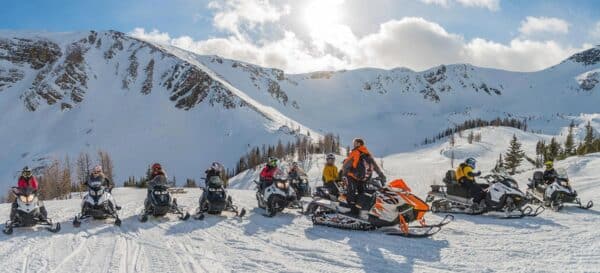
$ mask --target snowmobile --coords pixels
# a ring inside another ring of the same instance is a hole
[[[206,187],[203,189],[203,193],[199,200],[199,205],[194,216],[195,219],[200,220],[204,219],[206,213],[214,215],[220,215],[224,211],[234,212],[236,216],[241,218],[246,214],[246,210],[243,208],[239,211],[237,206],[233,205],[232,199],[225,189],[223,181],[219,176],[211,176],[206,183]]]
[[[148,221],[148,216],[162,217],[169,213],[176,214],[178,215],[180,220],[188,220],[190,216],[189,212],[184,212],[178,205],[176,199],[172,197],[168,190],[169,188],[166,177],[161,175],[155,178],[156,184],[149,188],[148,196],[145,201],[145,206],[139,217],[139,221],[144,222]]]
[[[16,208],[13,208],[15,212],[12,218],[6,222],[2,232],[8,235],[12,234],[14,228],[29,227],[33,227],[38,225],[45,226],[48,231],[55,233],[61,230],[60,223],[55,223],[47,217],[45,210],[40,204],[38,197],[38,192],[32,188],[22,189],[13,186],[12,193],[15,195],[17,204]]]
[[[297,199],[299,200],[303,197],[310,197],[311,195],[311,189],[308,181],[308,177],[304,175],[296,177],[290,177],[290,184],[294,189],[295,190],[297,195]]]
[[[499,174],[490,174],[481,178],[487,182],[486,184],[480,184],[486,193],[483,207],[478,204],[474,204],[468,190],[457,183],[454,170],[449,170],[443,180],[445,185],[431,185],[431,190],[428,194],[426,201],[431,204],[431,211],[435,213],[439,212],[444,213],[460,213],[474,215],[478,215],[493,212],[502,212],[501,218],[519,218],[527,216],[536,216],[543,212],[544,208],[540,206],[535,209],[528,205],[529,200],[523,192],[519,189],[516,181],[507,175]]]
[[[299,209],[303,209],[297,198],[297,195],[293,187],[291,186],[287,176],[282,171],[278,171],[274,176],[273,181],[269,186],[262,190],[260,186],[262,184],[258,181],[254,181],[257,185],[257,189],[256,196],[259,208],[265,209],[265,216],[272,217],[286,208]]]
[[[362,208],[359,215],[353,215],[349,206],[346,202],[345,195],[341,190],[339,198],[327,193],[327,189],[321,188],[307,208],[304,214],[311,215],[313,224],[352,230],[378,230],[390,235],[419,238],[432,236],[438,232],[455,218],[451,215],[447,215],[437,224],[430,225],[425,222],[424,216],[430,207],[422,200],[412,193],[410,189],[402,179],[397,179],[384,186],[381,180],[377,178],[370,180],[367,184],[367,188],[363,194],[359,196],[358,203]],[[409,225],[416,221],[419,225]]]
[[[558,211],[562,209],[565,204],[573,204],[582,209],[588,209],[593,206],[593,202],[589,201],[584,205],[578,197],[577,192],[573,189],[565,169],[557,169],[557,173],[558,175],[554,181],[547,185],[543,180],[543,172],[539,171],[534,172],[533,177],[530,181],[529,187],[527,191],[527,196],[532,199],[533,202],[542,204],[546,207],[550,207],[554,211]]]
[[[82,203],[82,209],[80,214],[76,215],[73,221],[73,227],[80,227],[81,221],[90,218],[101,220],[109,218],[115,219],[114,223],[117,227],[121,225],[121,221],[117,213],[120,208],[116,204],[114,198],[111,193],[103,184],[101,180],[93,180],[88,183],[88,192],[84,197]]]

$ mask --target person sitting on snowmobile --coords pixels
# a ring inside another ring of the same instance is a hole
[[[353,142],[353,149],[349,155],[344,161],[342,169],[344,177],[348,180],[347,191],[347,201],[351,208],[353,214],[358,215],[360,211],[361,207],[357,202],[360,195],[364,193],[366,187],[366,183],[371,179],[373,170],[376,172],[381,180],[381,182],[385,184],[386,180],[385,176],[366,147],[363,139],[357,138]]]
[[[112,192],[113,187],[114,189],[114,184],[107,178],[103,172],[102,166],[98,165],[96,166],[95,166],[90,174],[89,180],[84,184],[88,187],[90,183],[94,181],[101,181],[103,186],[106,188],[109,193]]]
[[[323,186],[327,189],[329,193],[335,196],[339,194],[338,188],[336,187],[335,182],[339,181],[338,167],[335,164],[335,155],[330,153],[326,157],[326,163],[324,167],[322,176]]]
[[[476,160],[473,158],[469,158],[459,165],[456,171],[456,178],[459,184],[463,187],[467,189],[470,195],[473,199],[473,204],[480,206],[485,197],[485,193],[483,189],[480,185],[476,183],[475,178],[481,175],[480,171],[476,172],[474,171],[476,167]]]
[[[160,163],[155,163],[151,165],[151,169],[149,171],[148,181],[154,180],[157,176],[161,176],[161,175],[166,177],[166,173],[163,169]]]
[[[543,174],[543,179],[544,183],[548,185],[553,183],[558,177],[558,173],[556,171],[553,167],[553,163],[552,161],[548,161],[544,164],[546,168]]]
[[[297,162],[293,162],[292,165],[292,167],[288,173],[288,177],[293,180],[294,179],[300,180],[301,178],[306,176],[305,171],[300,168],[298,163]]]
[[[260,174],[260,182],[259,191],[263,192],[262,191],[271,185],[274,179],[275,174],[279,171],[278,166],[278,159],[273,157],[270,157],[266,165],[263,169]]]
[[[36,191],[39,189],[37,180],[32,174],[31,169],[26,165],[22,170],[21,174],[18,180],[17,186],[18,190],[24,190],[30,188]],[[10,216],[11,221],[13,221],[16,215],[16,211],[18,204],[16,200],[15,200],[12,205]],[[47,212],[45,207],[42,202],[39,203],[41,215],[43,216],[44,220],[47,218]]]
[[[223,169],[223,167],[220,163],[216,162],[213,162],[209,168],[205,171],[206,179],[206,181],[209,181],[211,177],[218,176],[219,178],[221,177],[221,173]]]

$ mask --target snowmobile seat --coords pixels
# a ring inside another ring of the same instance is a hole
[[[471,198],[471,197],[468,190],[460,185],[458,184],[447,185],[447,189],[446,191],[448,195],[451,195],[466,198]]]
[[[447,186],[454,185],[458,185],[458,183],[456,179],[456,175],[454,170],[448,170],[446,173],[444,179],[443,177],[443,181]]]

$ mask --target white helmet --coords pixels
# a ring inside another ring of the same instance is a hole
[[[328,155],[327,153],[326,160],[335,160],[335,155],[333,153],[329,153]]]

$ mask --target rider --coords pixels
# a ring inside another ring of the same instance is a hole
[[[545,184],[550,184],[554,182],[558,177],[558,173],[556,171],[553,167],[553,161],[546,161],[544,164],[546,168],[543,174],[543,180]]]
[[[326,157],[326,163],[324,167],[322,176],[323,186],[327,189],[329,193],[335,196],[339,194],[338,188],[336,187],[335,182],[339,181],[338,169],[335,163],[335,155],[330,153]]]
[[[162,167],[161,164],[157,163],[155,163],[151,165],[151,169],[149,171],[148,181],[150,181],[154,179],[156,177],[160,175],[165,176],[166,178],[166,173]]]
[[[149,171],[149,175],[147,181],[147,197],[145,201],[145,207],[147,211],[150,207],[150,195],[152,192],[152,190],[155,186],[160,185],[165,185],[167,176],[166,172],[159,163],[155,163],[151,165],[151,169]],[[164,180],[159,178],[164,177]]]
[[[300,180],[302,177],[306,176],[305,171],[300,168],[298,163],[297,162],[293,162],[292,165],[292,167],[288,173],[288,177],[293,180],[294,179]]]
[[[91,182],[96,181],[101,181],[103,186],[107,188],[108,192],[111,192],[114,187],[114,184],[107,178],[103,172],[102,166],[98,165],[93,168],[88,181],[84,184],[88,187]]]
[[[38,191],[39,187],[38,188],[38,183],[35,177],[33,176],[32,171],[27,165],[22,170],[21,174],[18,180],[17,189],[20,191],[30,188],[34,190],[34,191]],[[10,216],[11,221],[14,220],[18,206],[17,200],[15,200],[12,205]],[[40,210],[40,215],[42,216],[42,220],[47,220],[47,211],[45,207],[42,202],[39,202]]]
[[[259,191],[262,191],[261,192],[272,184],[275,175],[278,171],[278,159],[273,157],[270,157],[266,165],[263,169],[260,174],[260,182]]]
[[[373,171],[377,172],[378,176],[382,180],[381,182],[385,184],[386,178],[365,145],[364,140],[359,138],[353,139],[353,149],[345,160],[342,169],[344,176],[348,181],[347,192],[347,201],[351,208],[351,213],[358,216],[361,208],[357,201],[360,195],[364,193],[366,184],[371,178]]]
[[[456,171],[456,178],[458,182],[462,187],[468,189],[469,193],[473,198],[473,204],[482,207],[481,204],[485,197],[485,194],[482,187],[476,183],[475,178],[481,175],[480,171],[476,172],[474,171],[476,167],[476,160],[473,158],[469,158],[459,165]]]
[[[221,173],[223,169],[222,165],[221,164],[217,162],[213,162],[209,168],[205,171],[206,179],[206,181],[209,181],[211,177],[212,177],[216,176],[221,177]]]

